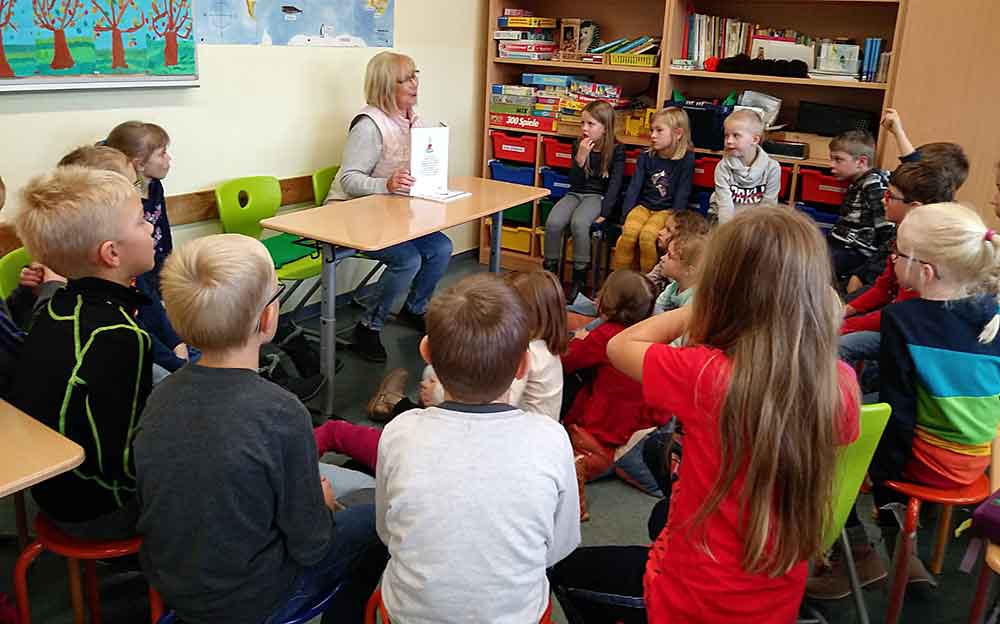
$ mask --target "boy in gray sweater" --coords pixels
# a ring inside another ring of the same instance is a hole
[[[507,395],[513,378],[523,378],[529,365],[530,323],[522,301],[512,287],[492,273],[469,277],[433,298],[426,315],[427,333],[420,344],[420,353],[433,366],[446,394],[444,404],[405,412],[386,425],[379,444],[376,477],[376,527],[391,556],[382,579],[382,600],[392,621],[420,624],[448,622],[511,624],[537,623],[548,605],[549,589],[545,570],[568,555],[580,542],[578,495],[572,449],[563,427],[549,418],[510,406]]]
[[[201,359],[168,376],[149,397],[134,445],[140,513],[137,530],[143,537],[140,558],[146,577],[185,624],[222,624],[283,622],[313,605],[341,582],[345,583],[329,607],[342,622],[362,622],[363,607],[380,574],[386,554],[374,531],[374,510],[371,504],[343,508],[335,498],[374,484],[369,476],[320,463],[308,411],[295,396],[257,374],[260,346],[273,338],[278,320],[279,287],[268,252],[258,240],[234,233],[195,239],[169,256],[162,270],[161,286],[168,316],[181,337],[204,352]]]
[[[710,214],[714,215],[720,224],[730,220],[739,210],[760,205],[777,203],[780,187],[780,165],[769,156],[760,146],[764,130],[763,119],[753,110],[741,109],[730,114],[724,122],[725,136],[725,156],[715,169],[715,189],[710,200]]]

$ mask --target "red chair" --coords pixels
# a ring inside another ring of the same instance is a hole
[[[14,584],[20,624],[30,624],[31,620],[26,576],[29,567],[45,549],[67,558],[71,597],[74,613],[74,624],[83,624],[85,620],[80,582],[79,560],[85,561],[85,580],[91,624],[101,624],[99,590],[96,569],[96,560],[115,558],[135,554],[140,550],[141,538],[137,537],[125,540],[109,542],[91,542],[74,539],[61,531],[49,520],[39,513],[34,526],[37,539],[23,550],[16,562]],[[151,622],[155,624],[163,614],[163,602],[154,589],[149,587]]]
[[[908,578],[907,570],[910,556],[912,552],[917,528],[921,502],[942,504],[941,513],[939,517],[935,544],[929,568],[933,574],[940,574],[950,529],[953,506],[958,505],[971,505],[980,503],[990,495],[990,479],[984,474],[979,480],[965,487],[947,490],[905,482],[886,481],[884,485],[908,497],[908,501],[905,522],[897,540],[893,564],[893,574],[886,619],[886,624],[895,624],[899,621]]]
[[[382,602],[380,588],[377,587],[368,601],[366,606],[364,624],[376,624],[379,620],[384,624],[391,624],[390,620]],[[551,599],[538,624],[552,624],[551,615]]]

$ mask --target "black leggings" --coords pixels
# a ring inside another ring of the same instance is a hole
[[[548,571],[553,590],[560,603],[570,624],[638,624],[646,622],[643,594],[643,578],[650,547],[642,546],[600,546],[580,548]]]

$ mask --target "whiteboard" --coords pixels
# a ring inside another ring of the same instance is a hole
[[[197,67],[192,0],[0,0],[0,92],[197,86]]]

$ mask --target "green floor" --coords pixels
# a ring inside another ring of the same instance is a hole
[[[609,479],[588,485],[587,497],[592,520],[582,526],[585,545],[647,543],[646,518],[655,500],[615,479]],[[336,414],[353,422],[371,424],[364,413],[365,404],[383,374],[394,367],[406,367],[417,380],[424,365],[417,354],[418,335],[411,330],[389,323],[383,337],[390,359],[384,366],[361,361],[348,352],[343,355],[346,366],[336,379]],[[908,592],[902,620],[907,623],[957,624],[966,622],[976,579],[956,569],[968,543],[966,536],[951,542],[938,589]],[[140,574],[113,564],[100,568],[104,624],[133,624],[149,621],[145,582]],[[69,624],[72,620],[66,580],[66,566],[60,558],[46,553],[37,560],[29,574],[33,622],[45,624]],[[10,497],[0,500],[0,536],[0,562],[0,593],[8,594],[13,604],[12,575],[17,552],[14,534],[13,505]],[[847,599],[817,606],[831,624],[857,622],[852,601]],[[883,622],[887,590],[880,588],[864,592],[873,623]],[[484,268],[466,255],[453,261],[445,283]],[[919,549],[926,558],[932,545],[933,517],[921,531]],[[358,311],[348,306],[339,312],[338,327],[349,327]],[[955,524],[969,517],[966,511],[955,512]],[[554,613],[557,622],[565,621],[557,607]]]

